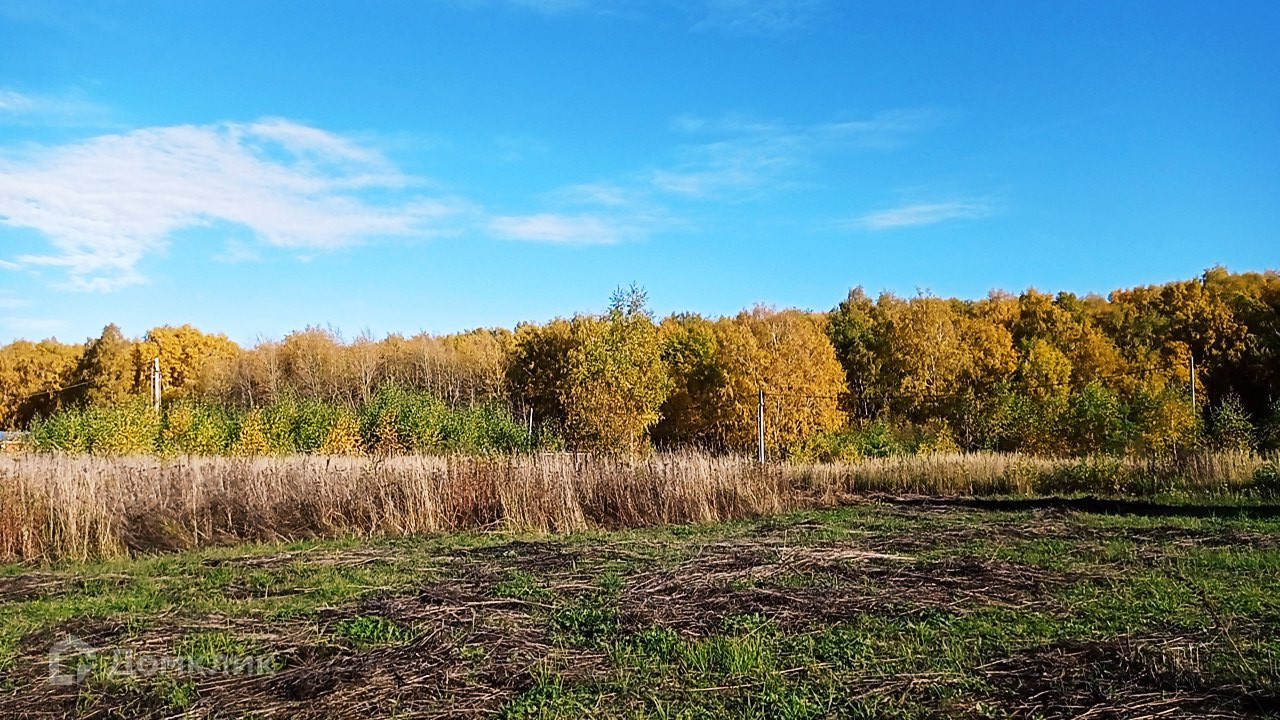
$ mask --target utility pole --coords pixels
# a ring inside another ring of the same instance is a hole
[[[151,378],[153,402],[154,408],[158,415],[161,411],[161,386],[160,359],[157,357],[153,359]]]
[[[764,434],[764,394],[762,388],[758,390],[758,411],[757,415],[758,437],[758,460],[761,465],[764,465],[766,460]]]

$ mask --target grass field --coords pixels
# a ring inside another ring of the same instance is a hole
[[[1199,453],[1163,458],[1049,458],[997,453],[938,453],[827,463],[771,463],[763,467],[750,458],[675,451],[636,457],[580,454],[465,456],[338,457],[306,455],[259,457],[109,457],[86,455],[30,454],[0,457],[0,562],[82,561],[212,546],[338,537],[389,538],[478,529],[559,533],[671,524],[729,522],[794,510],[829,507],[877,493],[943,496],[1096,496],[1183,502],[1271,503],[1280,498],[1280,465],[1250,452]]]
[[[234,546],[87,564],[17,565],[0,568],[0,717],[401,718],[593,718],[1256,717],[1280,714],[1280,518],[1267,506],[1216,509],[1131,505],[1127,514],[1079,512],[1060,502],[929,500],[889,500],[725,524],[555,535],[476,533]],[[49,648],[72,634],[97,653],[62,659],[67,672],[86,671],[81,684],[50,685]],[[181,661],[166,671],[128,674],[112,671],[115,651]],[[227,658],[254,660],[253,671],[225,672]]]

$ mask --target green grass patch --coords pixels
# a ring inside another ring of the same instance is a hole
[[[387,618],[376,615],[361,615],[339,621],[330,628],[329,634],[358,647],[364,648],[407,643],[412,641],[419,635],[416,631]]]

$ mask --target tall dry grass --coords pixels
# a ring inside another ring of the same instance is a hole
[[[1248,491],[1263,460],[1249,453],[1229,453],[1162,461],[1111,459],[1067,460],[983,453],[918,455],[829,464],[779,464],[762,468],[747,459],[680,453],[633,458],[555,455],[480,457],[405,456],[386,458],[305,456],[241,458],[215,457],[106,457],[39,454],[0,456],[0,560],[73,560],[228,543],[333,536],[397,536],[480,528],[559,532],[676,523],[718,522],[843,501],[851,495],[874,492],[938,495],[981,495],[1079,493],[1142,495],[1171,491],[1202,493]]]
[[[28,454],[0,458],[0,559],[80,559],[117,555],[131,551],[172,550],[212,544],[343,535],[394,536],[479,528],[566,532],[596,527],[630,527],[650,524],[715,522],[782,510],[788,497],[778,475],[737,459],[694,455],[657,455],[644,459],[575,457],[571,455],[482,457],[403,456],[388,458],[294,456],[282,458],[183,457],[172,459]]]
[[[1190,496],[1254,494],[1257,474],[1265,462],[1277,460],[1246,451],[1223,451],[1154,458],[1100,456],[1084,458],[1052,458],[1009,453],[938,453],[871,458],[849,463],[808,464],[785,466],[786,486],[818,494],[843,493],[850,494],[881,493],[950,496],[1039,495],[1095,494],[1109,496],[1148,497],[1164,494],[1180,494]]]

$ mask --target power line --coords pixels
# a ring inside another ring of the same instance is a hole
[[[91,380],[83,380],[76,383],[61,388],[45,390],[17,398],[18,401],[23,401],[37,397],[47,395],[51,396],[79,387],[90,384]]]

